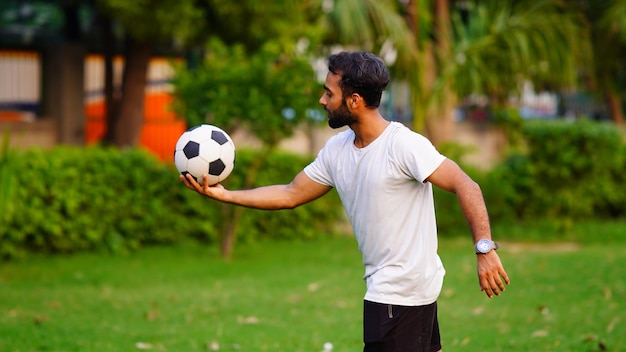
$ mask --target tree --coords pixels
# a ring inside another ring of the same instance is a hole
[[[448,0],[437,0],[431,6],[428,1],[410,0],[407,5],[407,20],[414,36],[415,44],[418,49],[418,60],[412,73],[410,84],[413,103],[413,129],[428,135],[431,141],[435,144],[449,139],[453,127],[452,110],[446,108],[450,106],[455,106],[457,97],[453,94],[448,94],[450,90],[450,83],[445,81],[440,90],[444,98],[434,105],[430,97],[433,93],[439,70],[438,71],[437,51],[443,57],[449,56],[451,48],[450,7]],[[432,127],[437,121],[439,126]]]
[[[111,69],[112,51],[105,47],[107,71],[105,81],[105,101],[107,105],[107,125],[106,142],[122,147],[137,146],[143,121],[144,105],[144,91],[146,86],[148,63],[156,47],[163,45],[172,46],[174,42],[184,43],[198,33],[204,26],[202,11],[195,9],[195,0],[142,0],[136,1],[114,0],[97,0],[103,32],[103,42],[110,45],[114,42],[111,39],[112,23],[120,23],[124,36],[124,71],[120,96],[113,96]]]
[[[611,0],[609,1],[574,1],[572,7],[582,13],[589,25],[594,67],[588,74],[591,79],[590,89],[598,92],[607,103],[612,121],[622,126],[625,122],[623,104],[626,97],[623,93],[626,89],[626,63],[624,59],[626,55],[626,0]]]
[[[540,62],[547,62],[552,72],[562,73],[572,68],[572,64],[580,55],[565,58],[580,46],[572,38],[580,38],[581,30],[573,30],[570,35],[572,19],[565,14],[556,21],[554,16],[562,10],[555,1],[520,2],[514,7],[510,1],[472,1],[456,2],[447,0],[427,1],[412,0],[404,2],[392,1],[366,1],[336,0],[326,14],[326,22],[329,29],[326,38],[326,44],[339,43],[346,46],[353,45],[385,55],[385,49],[390,45],[397,53],[398,61],[391,64],[392,74],[407,80],[411,89],[413,116],[413,129],[427,134],[436,143],[451,139],[453,124],[453,110],[461,97],[467,94],[469,85],[464,82],[464,74],[475,69],[466,64],[482,55],[499,54],[488,62],[501,60],[495,68],[500,67],[498,72],[487,66],[477,68],[482,76],[470,82],[478,92],[486,91],[487,82],[495,87],[502,87],[501,95],[507,89],[516,89],[521,77]],[[546,45],[540,46],[538,42],[553,39],[567,39],[559,48],[572,44],[571,48],[565,48],[562,56],[540,51]],[[525,64],[520,76],[513,69],[504,71],[507,61],[519,54],[524,54],[517,61]],[[460,21],[459,6],[466,6],[466,21]],[[501,18],[498,23],[490,23],[492,18]],[[546,37],[542,38],[540,31],[546,31]],[[536,24],[540,30],[532,29]],[[532,46],[524,50],[523,45]],[[465,58],[463,62],[456,61]]]
[[[426,122],[429,132],[437,130],[438,134],[435,143],[452,139],[452,113],[458,100],[470,94],[483,94],[491,98],[491,103],[497,106],[505,105],[509,95],[519,90],[523,81],[529,81],[540,87],[571,87],[575,85],[579,66],[584,66],[586,49],[588,42],[584,24],[576,13],[565,7],[557,0],[525,1],[474,1],[452,2],[449,15],[445,13],[447,0],[437,0],[434,11],[435,16],[427,16],[422,27],[432,31],[430,36],[419,35],[415,37],[426,42],[418,44],[428,52],[420,56],[423,67],[434,73],[435,77],[423,83],[419,101],[428,108]],[[428,42],[434,37],[435,45]]]
[[[385,50],[393,49],[398,52],[398,57],[393,62],[394,66],[408,65],[414,57],[414,49],[411,34],[407,27],[400,11],[401,8],[398,1],[380,0],[336,0],[331,2],[332,6],[326,7],[322,4],[324,11],[321,19],[323,27],[327,27],[324,38],[324,45],[329,46],[340,44],[346,46],[354,46],[381,54],[386,54]]]
[[[403,16],[403,6],[397,0],[336,0],[332,1],[321,1],[323,10],[320,14],[321,27],[324,28],[322,53],[333,50],[337,44],[347,48],[356,47],[362,50],[367,50],[377,54],[385,60],[393,76],[406,78],[409,82],[413,82],[420,71],[416,70],[417,60],[417,52],[413,35]]]
[[[380,53],[385,43],[390,43],[397,50],[399,61],[391,67],[395,77],[402,77],[408,81],[411,89],[414,130],[427,134],[435,144],[451,140],[454,126],[453,111],[460,99],[471,93],[482,93],[492,97],[495,102],[503,104],[509,94],[518,90],[522,81],[527,80],[542,86],[560,87],[574,85],[578,66],[585,61],[585,46],[588,42],[585,27],[578,17],[558,0],[520,1],[503,0],[467,1],[439,0],[434,1],[412,0],[399,2],[336,0],[327,14],[329,26],[328,44],[337,42],[346,45],[354,45]]]
[[[177,67],[173,82],[175,89],[175,109],[179,115],[184,116],[190,126],[202,123],[212,123],[231,133],[242,127],[252,131],[262,144],[260,155],[248,170],[246,179],[242,187],[250,188],[265,160],[282,140],[292,135],[296,128],[320,115],[318,100],[321,89],[309,60],[310,43],[315,41],[318,29],[306,17],[307,11],[302,11],[303,2],[291,1],[280,4],[258,7],[255,1],[251,0],[236,3],[212,1],[215,11],[207,11],[214,32],[203,51],[203,60],[191,67],[183,65]],[[221,255],[228,260],[232,255],[237,235],[238,225],[245,208],[222,204]]]
[[[223,0],[143,0],[136,1],[113,0],[97,0],[103,37],[102,41],[111,43],[112,29],[116,24],[122,29],[125,51],[125,65],[121,93],[119,97],[113,94],[112,80],[110,72],[105,80],[105,99],[107,106],[108,130],[105,137],[106,142],[122,147],[137,145],[143,117],[143,93],[146,83],[146,72],[149,60],[155,49],[159,47],[176,48],[181,52],[202,44],[211,36],[219,37],[227,44],[241,43],[248,51],[257,49],[266,41],[270,39],[280,41],[281,45],[286,47],[295,45],[296,41],[290,40],[302,34],[302,30],[309,30],[308,9],[309,3],[293,0],[259,5],[257,1],[249,0],[235,2]],[[110,70],[112,57],[111,51],[105,48],[106,65]]]
[[[84,35],[80,27],[80,1],[68,1],[59,4],[64,17],[64,22],[62,34],[63,40],[56,46],[49,46],[46,51],[45,62],[46,66],[44,84],[47,97],[47,107],[56,120],[58,137],[58,142],[63,144],[78,145],[84,145],[84,127],[85,123],[83,103],[84,85],[84,57],[86,50]]]

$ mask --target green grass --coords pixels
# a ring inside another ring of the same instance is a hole
[[[164,248],[148,248],[127,256],[84,254],[62,257],[33,257],[20,261],[0,263],[0,351],[12,352],[19,351],[205,351],[217,348],[221,351],[320,351],[325,342],[333,342],[335,352],[361,350],[361,310],[364,288],[360,258],[353,238],[335,238],[295,243],[259,243],[239,247],[232,262],[219,260],[216,249],[190,244]],[[440,253],[448,272],[439,304],[444,351],[626,351],[626,246],[618,244],[521,243],[505,241],[500,252],[512,282],[503,296],[489,300],[479,291],[475,271],[475,259],[468,234],[466,239],[443,239],[440,244]]]

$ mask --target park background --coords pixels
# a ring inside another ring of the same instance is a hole
[[[0,349],[9,351],[232,350],[257,351],[317,351],[331,343],[335,351],[360,351],[360,306],[364,287],[358,254],[336,193],[292,211],[263,212],[217,204],[198,197],[180,184],[171,161],[175,141],[186,128],[203,122],[220,126],[232,135],[238,148],[236,168],[224,185],[235,188],[290,181],[334,132],[325,127],[325,116],[318,105],[327,54],[341,50],[366,49],[380,55],[390,67],[394,79],[382,102],[384,115],[428,136],[442,152],[459,162],[481,184],[491,216],[494,237],[502,242],[501,256],[514,283],[502,297],[489,301],[478,292],[470,237],[454,196],[436,192],[441,255],[448,272],[440,303],[445,350],[545,351],[618,351],[626,349],[626,276],[622,265],[626,256],[626,148],[624,144],[624,94],[626,82],[626,1],[329,1],[114,1],[0,1],[0,124],[3,132],[0,159],[0,286]]]

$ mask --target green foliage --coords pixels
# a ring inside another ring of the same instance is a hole
[[[511,149],[519,148],[523,141],[523,137],[522,132],[524,121],[520,114],[519,109],[511,107],[506,108],[498,108],[494,109],[493,114],[494,119],[493,123],[503,131],[506,135],[507,143]]]
[[[247,54],[242,46],[228,47],[215,38],[209,45],[209,53],[202,64],[198,67],[191,69],[179,65],[173,82],[176,96],[175,107],[176,112],[186,118],[189,127],[207,122],[231,131],[238,127],[246,126],[266,145],[272,147],[283,139],[292,135],[295,129],[301,122],[310,121],[312,116],[316,116],[315,110],[320,108],[318,102],[320,87],[313,70],[307,59],[301,56],[282,53],[281,47],[274,43],[267,43],[255,54]]]
[[[588,37],[586,28],[578,13],[564,6],[562,2],[557,0],[521,1],[492,1],[485,1],[464,3],[464,19],[459,11],[452,14],[452,26],[454,33],[453,54],[444,53],[443,61],[450,67],[440,79],[443,83],[452,79],[454,91],[460,96],[479,93],[484,93],[503,100],[513,91],[517,91],[522,80],[528,80],[539,86],[550,84],[560,86],[572,86],[576,79],[576,65],[589,65],[588,49]]]
[[[205,8],[206,20],[209,25],[209,30],[208,34],[219,38],[228,45],[243,45],[248,53],[257,52],[266,42],[272,42],[279,45],[289,52],[293,51],[293,46],[299,41],[303,39],[312,43],[318,41],[322,31],[321,27],[317,25],[321,10],[318,1],[283,0],[275,1],[241,0],[237,1],[225,0],[202,0],[199,5]]]
[[[224,0],[139,0],[132,1],[120,0],[96,0],[98,9],[117,20],[125,32],[137,40],[161,41],[167,43],[174,39],[178,46],[182,44],[204,43],[208,37],[215,36],[230,44],[243,44],[248,51],[256,51],[264,43],[270,41],[281,42],[281,45],[291,45],[303,37],[315,42],[322,29],[315,25],[317,16],[310,16],[315,4],[293,0],[288,0],[277,2],[266,2],[261,5],[257,0],[228,1]]]
[[[620,132],[614,125],[584,121],[572,123],[561,121],[515,121],[514,125],[520,126],[520,131],[513,132],[518,138],[519,147],[513,148],[509,156],[495,168],[487,172],[471,168],[462,163],[463,149],[446,147],[441,149],[444,154],[459,162],[462,167],[481,187],[493,226],[500,232],[499,236],[512,236],[516,239],[530,239],[525,235],[515,235],[513,230],[503,230],[526,222],[545,227],[544,236],[533,240],[564,240],[576,235],[581,221],[606,221],[626,218],[626,145]],[[438,226],[441,235],[446,236],[468,230],[456,196],[435,187],[435,202]]]
[[[413,39],[412,34],[403,17],[403,5],[394,0],[336,0],[323,5],[325,14],[323,18],[323,25],[327,30],[326,44],[338,44],[348,47],[356,47],[377,53],[385,54],[389,49],[385,47],[392,43],[397,55],[392,61],[396,64],[402,66],[403,73],[415,63]],[[424,16],[423,12],[418,12],[419,16]],[[422,6],[421,3],[413,6]]]
[[[0,147],[0,224],[3,224],[11,215],[14,209],[13,204],[9,201],[12,197],[13,183],[13,178],[12,174],[15,169],[12,164],[13,163],[11,155],[9,152],[10,130],[8,128],[3,135],[2,144]]]
[[[95,148],[82,149],[66,147],[57,147],[49,151],[35,149],[21,152],[11,151],[2,161],[0,185],[9,184],[11,192],[2,192],[3,207],[14,211],[2,213],[0,231],[0,257],[17,257],[30,251],[52,253],[61,253],[91,250],[121,252],[132,250],[144,245],[174,243],[190,237],[212,244],[217,241],[224,226],[219,203],[206,199],[187,189],[179,180],[173,166],[163,164],[144,151]],[[297,238],[332,233],[337,219],[341,216],[340,203],[327,197],[318,204],[307,205],[290,213],[267,214],[262,212],[249,212],[239,230],[244,234],[243,239],[251,240],[255,235],[264,238]],[[275,182],[274,178],[280,176],[279,181],[308,162],[305,158],[283,155],[269,155],[268,166],[259,172],[259,181]],[[247,167],[256,155],[251,152],[239,151],[236,169],[227,181],[234,185],[243,183]],[[12,161],[7,170],[7,157]]]
[[[143,152],[133,151],[122,152],[93,148],[84,151],[65,147],[59,147],[49,152],[35,149],[12,155],[13,181],[14,187],[11,202],[15,210],[0,230],[0,254],[11,257],[13,249],[53,252],[69,252],[78,250],[101,249],[106,248],[116,251],[136,248],[143,243],[166,242],[174,239],[175,233],[170,222],[172,218],[167,210],[165,197],[154,197],[163,189],[167,189],[167,179],[173,177],[172,171],[162,166]]]
[[[0,0],[0,29],[4,30],[13,26],[20,28],[20,32],[24,33],[28,31],[32,33],[40,32],[42,33],[59,30],[63,25],[64,19],[63,14],[57,6],[53,3],[42,1],[36,1],[28,3],[28,8],[24,9],[24,5],[21,1]],[[3,33],[11,33],[10,29]]]
[[[294,239],[313,238],[322,233],[332,233],[337,231],[336,226],[342,219],[343,212],[341,202],[336,192],[333,189],[330,193],[321,198],[292,210],[268,211],[248,209],[242,217],[241,229],[238,234],[238,239],[248,240],[253,239]],[[271,184],[285,184],[290,182],[307,164],[306,160],[289,153],[277,152],[270,155],[260,170],[251,187],[256,187]],[[242,187],[249,167],[259,155],[250,151],[237,152],[237,166],[234,171],[235,174],[227,185],[235,189]]]
[[[622,58],[626,55],[626,2],[622,0],[614,0],[596,1],[586,0],[588,1],[572,2],[570,6],[578,10],[589,24],[591,52],[594,61],[592,66],[585,68],[594,81],[594,88],[602,94],[610,92],[619,96],[626,88],[626,64]]]
[[[612,218],[626,215],[626,200],[623,195],[626,194],[626,149],[618,129],[611,125],[584,121],[573,123],[558,121],[538,121],[525,124],[523,132],[527,148],[526,152],[510,156],[503,164],[492,173],[492,180],[500,186],[497,194],[490,194],[492,200],[496,200],[512,209],[516,217],[521,219],[541,217],[556,219],[577,219],[595,217]]]
[[[126,33],[137,40],[160,41],[167,42],[173,38],[182,41],[188,40],[198,33],[206,29],[203,9],[197,7],[195,1],[189,0],[138,0],[134,1],[118,0],[97,0],[96,3],[102,11],[119,21]]]

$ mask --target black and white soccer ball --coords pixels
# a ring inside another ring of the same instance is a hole
[[[235,159],[235,146],[230,136],[221,129],[215,126],[207,124],[202,124],[189,129],[181,135],[176,144],[174,155],[174,161],[177,169],[182,175],[191,174],[195,178],[198,183],[203,184],[203,175],[208,174],[208,184],[213,185],[223,180],[230,175],[234,167]]]

